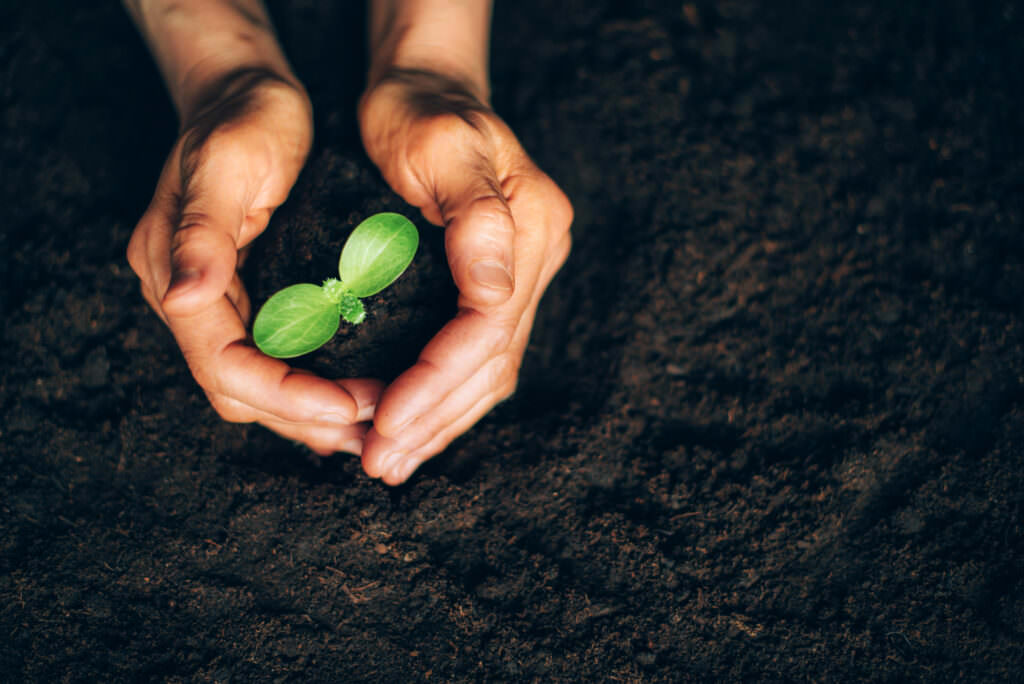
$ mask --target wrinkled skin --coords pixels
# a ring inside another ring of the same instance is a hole
[[[459,292],[458,313],[424,349],[416,363],[384,391],[362,454],[365,472],[390,484],[402,483],[424,461],[437,454],[515,389],[518,372],[540,298],[569,253],[572,208],[562,190],[532,162],[508,126],[461,83],[428,71],[395,69],[386,75],[360,100],[360,122],[365,148],[393,189],[434,224],[444,226],[447,257]]]
[[[321,455],[345,450],[357,454],[382,385],[374,380],[325,380],[263,355],[246,340],[251,304],[238,274],[241,251],[265,229],[273,210],[285,200],[306,158],[312,139],[311,105],[305,93],[288,82],[257,69],[232,73],[209,90],[216,94],[196,108],[165,163],[152,202],[135,229],[128,250],[128,260],[139,278],[145,299],[172,331],[194,376],[221,417],[231,422],[258,422],[284,436],[303,443]]]
[[[134,233],[127,252],[146,299],[172,331],[196,379],[221,417],[232,422],[257,422],[324,455],[339,451],[361,454],[366,473],[397,485],[513,392],[539,299],[569,253],[572,207],[563,192],[529,158],[510,129],[468,86],[428,71],[394,69],[377,81],[361,100],[359,118],[366,149],[392,188],[431,222],[444,227],[447,256],[459,292],[458,313],[425,348],[415,364],[386,389],[375,379],[323,379],[263,355],[246,339],[251,306],[237,271],[246,246],[265,229],[273,210],[285,200],[307,156],[312,138],[311,106],[300,86],[256,69],[233,73],[208,91],[215,94],[195,109],[165,164],[153,200]]]

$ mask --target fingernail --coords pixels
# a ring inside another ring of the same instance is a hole
[[[470,267],[470,276],[479,284],[492,289],[504,291],[513,291],[514,284],[512,275],[503,263],[495,260],[483,260],[472,263]]]
[[[201,273],[199,270],[191,268],[173,272],[172,279],[169,288],[171,290],[177,290],[181,291],[189,289],[193,285],[200,279]]]
[[[327,423],[334,425],[349,425],[353,422],[350,417],[336,413],[324,413],[316,417],[315,422]]]
[[[376,404],[372,404],[367,406],[359,407],[355,422],[369,421],[373,418],[376,408]]]
[[[361,454],[363,446],[363,440],[359,439],[352,439],[341,444],[339,448],[340,451],[357,455]]]

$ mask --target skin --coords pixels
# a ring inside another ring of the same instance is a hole
[[[341,450],[361,455],[366,474],[398,485],[513,392],[539,299],[569,253],[572,208],[564,194],[528,157],[513,133],[490,108],[487,59],[491,7],[484,0],[378,0],[371,5],[371,67],[358,115],[365,148],[392,188],[431,222],[444,227],[447,256],[459,292],[458,313],[428,344],[415,364],[386,388],[374,379],[323,379],[260,354],[246,337],[252,309],[237,271],[247,245],[265,229],[273,210],[285,200],[307,156],[313,135],[310,100],[283,56],[262,3],[243,0],[138,0],[125,3],[155,56],[182,121],[181,134],[164,167],[151,204],[135,230],[128,249],[128,260],[140,279],[143,295],[174,335],[195,378],[221,417],[232,422],[257,422],[324,455]]]

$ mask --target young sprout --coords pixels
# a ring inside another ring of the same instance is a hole
[[[355,325],[365,319],[365,310],[361,299],[378,293],[397,279],[411,263],[418,246],[419,236],[414,224],[403,216],[395,213],[379,213],[368,218],[358,225],[344,245],[339,262],[339,279],[326,279],[322,286],[306,283],[289,286],[273,294],[258,312],[253,327],[253,336],[257,347],[267,355],[278,358],[291,358],[314,351],[331,339],[338,329],[341,317]]]

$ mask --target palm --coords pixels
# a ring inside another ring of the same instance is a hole
[[[301,168],[311,141],[311,113],[305,96],[281,81],[271,80],[245,84],[200,110],[182,135],[164,167],[153,201],[138,225],[129,246],[129,260],[141,280],[143,295],[172,331],[196,379],[221,417],[233,422],[258,422],[323,454],[342,449],[359,453],[365,426],[354,424],[370,418],[380,383],[354,380],[330,381],[292,370],[286,364],[264,356],[248,343],[246,325],[251,307],[237,272],[238,252],[264,230],[272,212],[286,197]]]
[[[367,150],[393,188],[433,223],[444,226],[448,260],[459,291],[459,314],[425,347],[416,364],[384,391],[362,457],[367,472],[393,484],[404,481],[419,464],[439,452],[513,391],[539,299],[568,254],[572,208],[559,188],[531,162],[508,127],[488,108],[444,78],[418,73],[384,81],[365,96],[361,106],[362,131]]]

